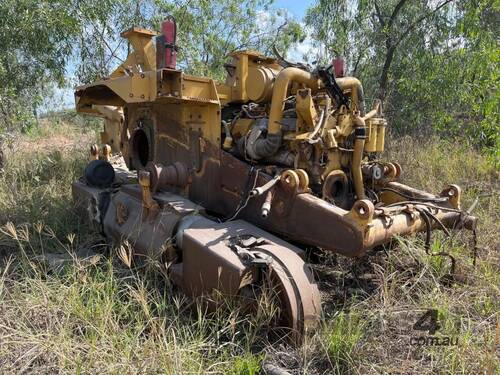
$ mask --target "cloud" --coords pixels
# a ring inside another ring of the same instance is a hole
[[[269,11],[261,10],[257,10],[256,15],[256,22],[260,27],[260,28],[264,29],[270,24],[271,20],[271,16]]]

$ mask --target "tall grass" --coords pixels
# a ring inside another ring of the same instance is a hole
[[[111,255],[106,257],[97,255],[83,260],[76,257],[61,268],[51,268],[37,255],[41,248],[36,248],[31,238],[40,235],[45,246],[73,253],[77,250],[51,234],[32,227],[7,224],[2,231],[3,237],[2,244],[8,251],[0,285],[2,310],[0,361],[4,370],[16,373],[26,367],[37,372],[130,373],[223,373],[256,374],[263,355],[251,355],[254,346],[266,346],[265,336],[258,335],[264,323],[248,317],[230,302],[214,313],[208,312],[203,305],[189,300],[172,288],[160,274],[145,273],[125,267]],[[261,311],[256,316],[265,316],[267,311]]]
[[[269,302],[263,302],[254,318],[248,317],[231,301],[214,313],[206,311],[202,304],[189,300],[171,286],[160,268],[136,269],[122,261],[123,255],[108,246],[79,219],[72,208],[70,184],[82,173],[88,145],[94,140],[97,128],[78,129],[61,121],[56,127],[42,128],[22,137],[7,155],[7,163],[0,177],[0,367],[2,373],[70,373],[259,374],[262,363],[273,363],[295,374],[370,373],[481,373],[495,368],[498,358],[494,334],[498,323],[499,280],[498,255],[498,172],[488,159],[472,149],[434,139],[425,144],[416,144],[409,138],[392,140],[387,157],[402,163],[405,180],[414,186],[438,193],[446,183],[458,183],[464,187],[463,205],[467,207],[479,196],[475,213],[480,219],[479,244],[481,248],[477,264],[473,269],[467,233],[449,240],[439,233],[433,235],[432,250],[451,252],[459,261],[459,272],[466,276],[460,283],[443,282],[449,268],[448,260],[426,255],[420,237],[400,239],[387,252],[374,252],[361,259],[351,259],[325,254],[322,264],[315,266],[323,297],[324,318],[318,331],[308,336],[301,347],[293,347],[282,342],[269,342],[266,333],[273,313]],[[410,345],[409,338],[422,334],[411,329],[416,318],[429,307],[438,309],[441,328],[435,335],[459,337],[459,345],[455,347],[423,347]]]

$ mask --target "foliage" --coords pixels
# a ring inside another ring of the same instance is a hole
[[[460,2],[450,0],[413,2],[404,0],[346,0],[334,2],[320,0],[308,12],[306,21],[317,37],[317,46],[323,61],[332,56],[344,56],[347,60],[350,73],[362,78],[368,98],[378,97],[384,101],[386,112],[399,132],[427,135],[435,131],[445,136],[466,135],[472,144],[489,147],[494,153],[499,147],[499,119],[498,114],[499,98],[496,86],[498,79],[498,50],[497,46],[499,7],[493,0],[467,0]]]
[[[5,127],[11,128],[18,124],[24,126],[33,120],[33,115],[45,92],[52,82],[59,84],[64,81],[66,63],[72,50],[71,39],[77,30],[77,26],[65,1],[3,0],[0,5],[0,130]]]
[[[126,0],[118,2],[111,0],[87,0],[75,3],[75,17],[81,25],[80,33],[76,39],[73,51],[74,59],[71,63],[74,65],[77,84],[88,83],[109,75],[116,66],[124,61],[127,55],[129,47],[125,39],[121,38],[120,33],[134,26],[148,28],[153,26],[150,21],[152,1]]]
[[[347,316],[343,311],[336,316],[332,318],[328,326],[325,330],[326,334],[325,340],[327,345],[327,350],[330,360],[334,365],[338,374],[345,372],[345,370],[352,367],[355,363],[355,355],[356,347],[359,343],[363,335],[362,333],[364,328],[362,319],[355,315]]]
[[[228,54],[236,50],[247,49],[256,49],[268,54],[274,44],[284,52],[295,42],[301,39],[303,33],[297,22],[281,9],[270,13],[271,0],[204,0],[169,2],[154,0],[137,1],[129,0],[121,2],[88,0],[77,5],[77,17],[86,27],[82,29],[82,34],[75,49],[78,58],[77,77],[79,83],[89,83],[100,77],[108,76],[116,65],[124,61],[130,48],[124,39],[120,37],[120,32],[134,26],[145,27],[159,32],[161,23],[167,15],[173,15],[177,22],[178,54],[178,65],[185,71],[192,74],[211,76],[220,79],[224,77],[224,70],[223,66]]]
[[[325,63],[333,54],[347,58],[350,73],[361,78],[369,101],[376,97],[384,99],[386,112],[396,131],[424,135],[434,132],[444,136],[466,136],[470,144],[489,148],[497,158],[500,144],[498,77],[499,54],[498,50],[499,4],[492,0],[437,1],[379,0],[349,0],[331,1],[320,0],[308,11],[305,21],[319,53],[315,58],[312,53],[305,57]],[[273,44],[285,55],[290,46],[304,38],[304,29],[286,11],[272,9],[272,0],[204,0],[165,2],[158,0],[126,0],[119,2],[108,0],[64,1],[4,0],[0,7],[0,129],[28,129],[35,123],[39,107],[54,87],[72,83],[87,83],[110,74],[113,68],[125,59],[129,47],[119,33],[133,25],[159,30],[160,24],[166,14],[173,14],[178,23],[179,65],[188,72],[222,79],[224,75],[223,65],[228,54],[239,49],[256,49],[270,55]]]
[[[112,70],[125,59],[130,47],[119,34],[134,25],[159,31],[161,22],[168,13],[174,15],[178,23],[179,65],[191,73],[223,78],[223,64],[228,54],[238,49],[258,49],[268,54],[274,43],[284,54],[291,44],[302,38],[302,31],[298,24],[284,11],[269,12],[272,0],[205,0],[166,2],[157,0],[126,0],[118,2],[110,0],[91,0],[71,2],[59,0],[5,0],[0,3],[0,111],[0,129],[29,128],[37,116],[37,109],[54,87],[75,83],[88,83],[110,74]]]
[[[401,76],[394,79],[395,94],[392,101],[392,107],[402,109],[399,116],[395,114],[396,121],[403,125],[403,119],[411,123],[404,126],[400,130],[415,130],[415,125],[428,133],[432,128],[444,136],[465,135],[471,144],[489,148],[494,152],[498,152],[500,145],[500,119],[498,110],[500,97],[496,87],[499,79],[499,55],[497,44],[498,27],[494,23],[499,14],[500,7],[496,11],[488,2],[468,1],[456,9],[458,13],[448,32],[452,36],[433,48],[420,50],[416,58],[404,57],[397,68],[409,73],[407,77]]]
[[[290,47],[291,43],[297,42],[303,36],[302,31],[298,24],[285,11],[269,12],[272,1],[268,0],[198,0],[187,1],[180,5],[157,1],[158,9],[154,14],[158,15],[171,14],[177,19],[179,44],[180,48],[179,55],[181,66],[189,72],[195,74],[210,75],[220,79],[224,77],[223,65],[226,60],[226,56],[233,51],[245,49],[255,49],[265,54],[270,54],[273,45],[285,52]]]

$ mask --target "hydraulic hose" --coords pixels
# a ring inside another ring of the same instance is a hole
[[[257,188],[252,189],[249,194],[253,197],[258,196],[263,194],[272,188],[280,179],[280,175],[278,174],[270,180],[265,184]]]

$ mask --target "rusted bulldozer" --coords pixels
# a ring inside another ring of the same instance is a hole
[[[334,60],[331,66],[314,68],[264,56],[254,51],[232,52],[226,65],[227,77],[223,84],[209,78],[188,75],[176,68],[175,21],[169,17],[162,25],[161,35],[136,27],[123,33],[133,48],[126,61],[108,77],[75,89],[76,111],[105,117],[102,153],[95,146],[83,177],[72,185],[76,204],[87,213],[92,224],[114,243],[128,242],[133,248],[135,258],[148,257],[168,263],[171,281],[191,297],[209,296],[216,291],[228,296],[251,298],[268,279],[278,297],[280,312],[277,324],[288,328],[296,338],[318,322],[321,307],[319,290],[306,260],[306,251],[320,249],[352,257],[362,256],[366,251],[387,243],[395,236],[447,228],[475,230],[477,219],[460,210],[460,187],[449,184],[438,196],[400,184],[401,168],[399,163],[381,160],[387,125],[379,102],[366,110],[362,84],[358,79],[344,76],[342,60]],[[127,168],[118,168],[109,162],[110,154],[121,152]]]

